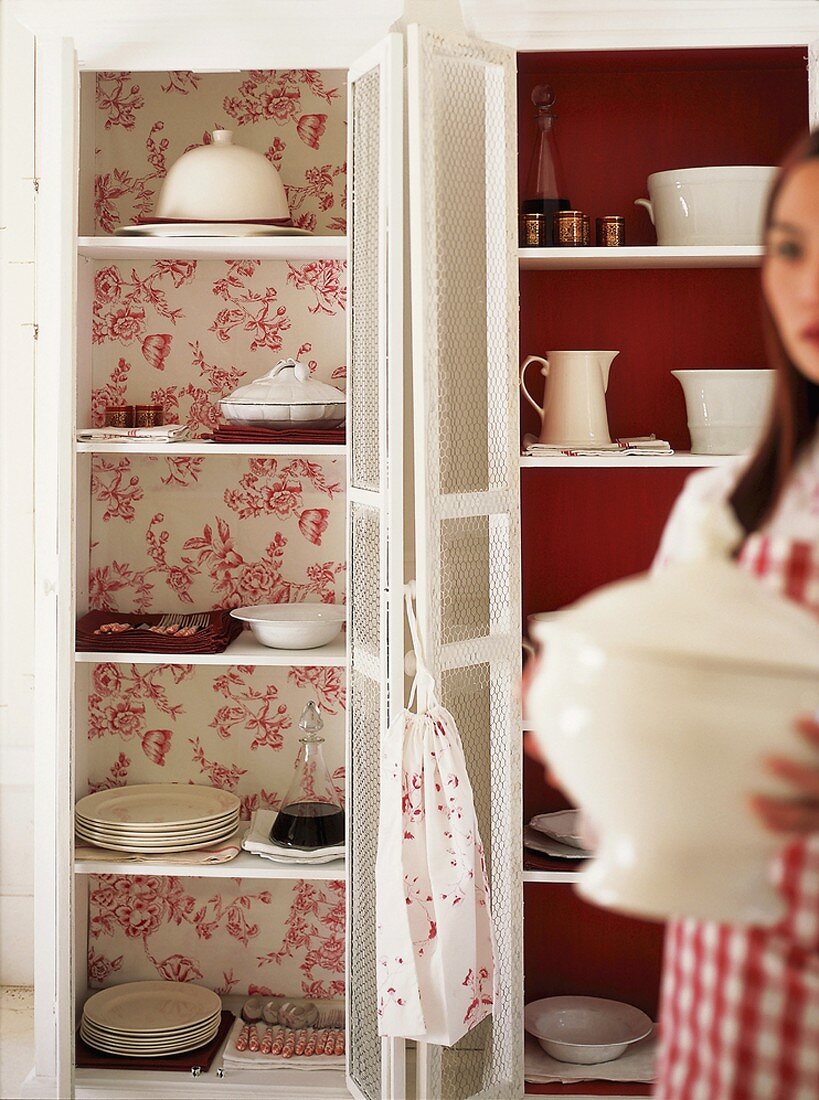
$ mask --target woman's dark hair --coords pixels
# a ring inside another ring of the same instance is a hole
[[[748,534],[759,528],[772,512],[804,445],[814,435],[819,417],[819,386],[799,371],[787,353],[767,302],[763,299],[763,329],[769,365],[775,369],[774,395],[767,429],[753,457],[730,497],[730,502],[739,521]],[[770,225],[774,206],[784,184],[794,169],[808,161],[819,158],[819,128],[798,142],[785,159],[774,180],[768,201],[765,218],[766,231]]]

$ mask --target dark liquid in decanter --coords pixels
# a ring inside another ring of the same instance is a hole
[[[344,843],[345,820],[344,811],[336,805],[322,802],[306,802],[291,804],[279,811],[271,829],[270,838],[273,842],[290,847],[307,850],[338,845]]]

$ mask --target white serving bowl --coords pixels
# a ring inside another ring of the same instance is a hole
[[[766,829],[747,804],[751,792],[792,798],[790,786],[762,768],[763,757],[781,753],[815,767],[815,749],[794,733],[794,718],[819,709],[819,629],[812,614],[769,590],[729,560],[707,558],[671,565],[656,575],[627,579],[594,592],[555,618],[532,619],[530,633],[544,648],[527,695],[527,712],[540,749],[570,799],[586,812],[598,836],[595,857],[579,877],[578,893],[601,906],[654,919],[686,916],[729,923],[770,925],[784,916],[784,904],[771,879],[771,865],[784,839]]]
[[[156,203],[156,217],[182,221],[235,222],[250,220],[272,221],[289,224],[291,220],[285,189],[277,169],[261,152],[233,143],[233,132],[229,130],[213,130],[211,143],[188,150],[169,168]]]
[[[702,370],[676,370],[671,372],[680,383],[684,392],[692,453],[729,455],[744,453],[753,447],[760,437],[772,399],[775,371],[765,369],[706,369]]]
[[[776,167],[769,166],[724,166],[677,169],[653,173],[648,178],[649,200],[639,198],[634,204],[645,206],[657,231],[658,246],[725,246],[758,245],[762,243],[764,206]]]
[[[346,606],[337,604],[313,603],[306,602],[259,605],[231,610],[231,616],[249,624],[254,635],[261,644],[271,648],[286,649],[310,649],[322,646],[333,640],[339,633],[346,618]]]
[[[543,1050],[554,1058],[563,1062],[588,1065],[611,1061],[621,1056],[630,1045],[648,1036],[654,1027],[651,1019],[637,1008],[628,1004],[601,998],[581,996],[558,996],[539,1000],[526,1005],[524,1016],[526,1030],[536,1038]]]

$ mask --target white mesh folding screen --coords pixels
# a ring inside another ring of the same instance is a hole
[[[444,705],[454,714],[462,736],[488,859],[497,950],[497,999],[495,1013],[452,1048],[422,1048],[422,1095],[453,1100],[480,1095],[498,1100],[522,1095],[522,946],[520,714],[517,696],[520,670],[519,479],[517,368],[516,146],[514,53],[476,40],[454,41],[416,25],[408,29],[409,183],[413,326],[417,596],[422,641]]]
[[[375,868],[379,807],[380,741],[395,709],[403,706],[403,422],[403,44],[400,35],[391,35],[350,70],[348,151],[350,262],[348,409],[348,553],[349,585],[348,638],[349,664],[347,784],[348,796],[348,1084],[355,1095],[376,1100],[389,1093],[391,1043],[383,1046],[377,1032],[375,917]]]

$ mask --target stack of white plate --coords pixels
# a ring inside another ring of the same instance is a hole
[[[238,827],[240,799],[232,793],[206,786],[175,784],[141,784],[97,792],[82,799],[75,806],[76,836],[83,842],[114,850],[161,855],[165,853],[195,850],[217,844],[232,836]]]
[[[222,1005],[219,996],[211,990],[193,984],[162,981],[140,981],[110,987],[91,996],[84,1006],[79,1035],[88,1045],[103,1052],[130,1057],[157,1058],[194,1050],[210,1042],[218,1032]]]

